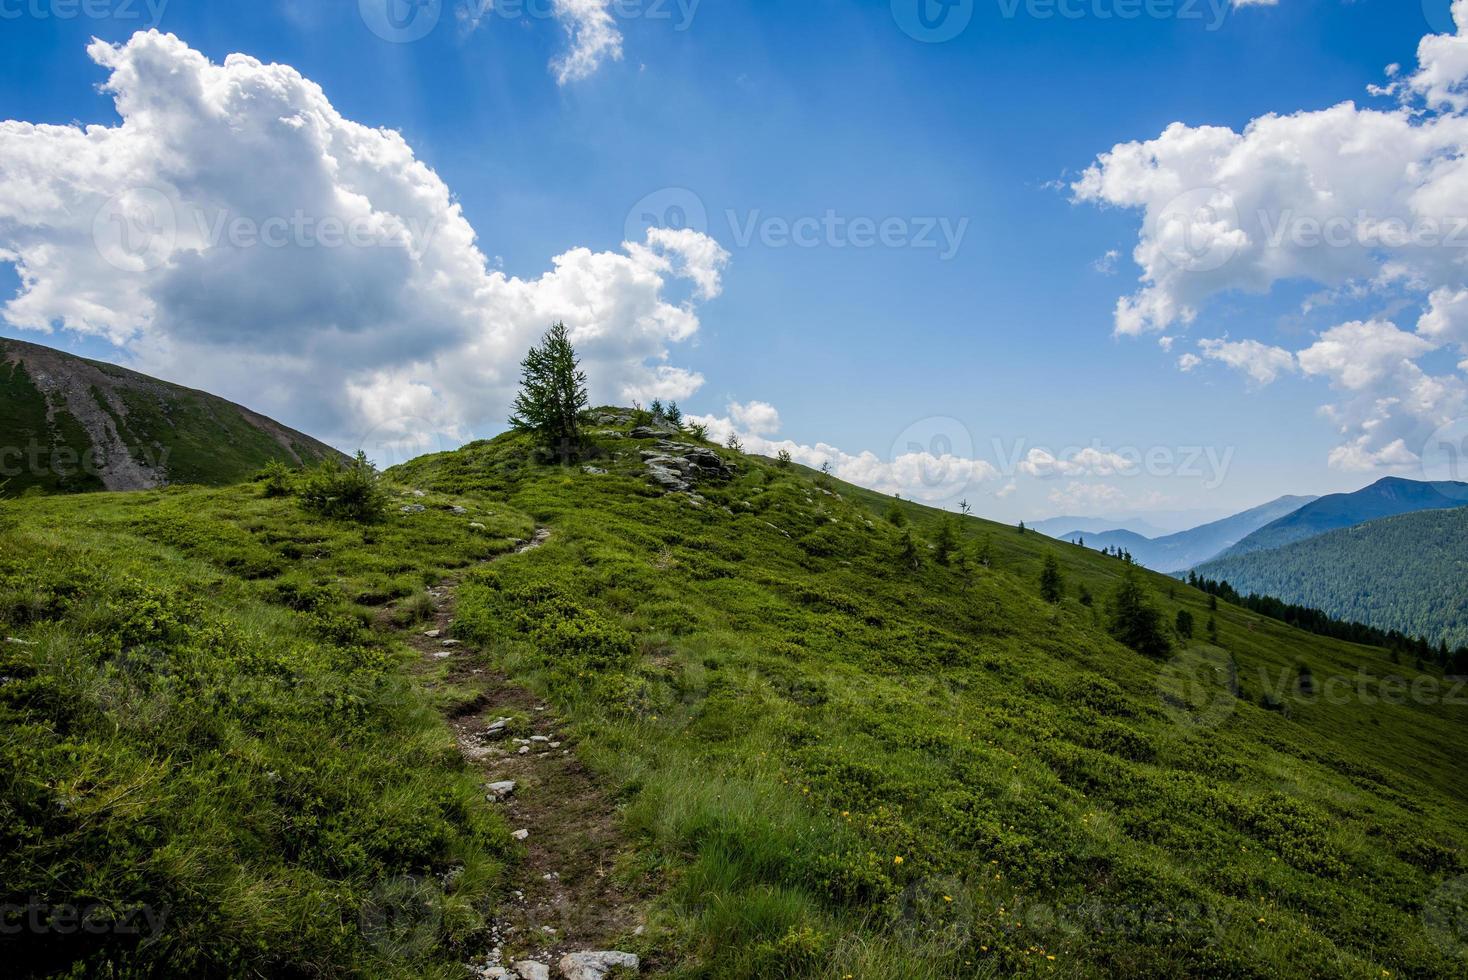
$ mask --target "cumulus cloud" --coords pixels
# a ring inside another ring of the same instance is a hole
[[[1293,352],[1256,338],[1205,340],[1177,363],[1187,372],[1209,359],[1234,367],[1260,386],[1290,374],[1326,379],[1349,399],[1323,409],[1340,427],[1343,441],[1331,458],[1333,465],[1400,467],[1448,412],[1462,411],[1462,376],[1433,376],[1417,362],[1443,346],[1468,341],[1468,89],[1468,0],[1453,0],[1456,34],[1423,37],[1415,71],[1390,70],[1391,83],[1372,93],[1397,97],[1397,104],[1378,109],[1347,102],[1319,110],[1261,116],[1241,129],[1174,123],[1153,139],[1118,144],[1099,156],[1071,186],[1074,201],[1134,209],[1142,218],[1133,258],[1141,270],[1139,287],[1117,300],[1113,329],[1122,336],[1172,333],[1193,324],[1208,303],[1223,295],[1266,294],[1283,281],[1310,281],[1325,288],[1305,304],[1307,315],[1342,301],[1376,300],[1391,308],[1415,304],[1425,308],[1414,335],[1379,321],[1338,323],[1307,349]]]
[[[1218,361],[1243,372],[1260,385],[1271,384],[1283,374],[1296,370],[1295,356],[1285,349],[1269,346],[1254,340],[1232,341],[1225,339],[1202,340],[1199,345],[1205,358]]]
[[[902,451],[885,458],[869,451],[853,454],[824,443],[809,445],[773,438],[780,428],[777,409],[765,402],[729,403],[725,415],[690,415],[689,422],[706,426],[709,438],[721,443],[736,435],[747,452],[774,457],[783,450],[795,461],[814,468],[827,466],[838,479],[878,491],[930,502],[951,501],[981,484],[999,478],[999,470],[987,461],[928,451]]]
[[[320,88],[291,68],[237,54],[216,65],[175,37],[154,31],[115,46],[94,40],[88,52],[104,69],[122,124],[84,127],[0,122],[0,259],[15,263],[22,285],[2,313],[13,326],[105,337],[129,350],[139,368],[222,393],[349,447],[367,430],[400,428],[454,438],[502,426],[524,352],[553,321],[564,320],[593,380],[593,398],[688,397],[703,383],[700,375],[670,363],[672,349],[699,331],[698,303],[717,296],[728,253],[698,232],[658,230],[614,253],[572,248],[535,279],[513,278],[491,268],[451,191],[398,134],[345,119]]]
[[[1091,447],[1084,447],[1062,458],[1043,448],[1031,448],[1018,465],[1019,472],[1040,479],[1087,476],[1106,477],[1129,472],[1135,468],[1135,461],[1119,454]]]

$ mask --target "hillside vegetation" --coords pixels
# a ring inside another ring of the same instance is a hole
[[[979,520],[962,521],[779,463],[704,444],[734,468],[731,479],[668,495],[649,481],[631,420],[606,427],[588,467],[537,464],[528,435],[509,435],[390,470],[396,503],[373,525],[313,517],[288,485],[6,501],[0,543],[0,626],[8,638],[0,694],[0,900],[168,905],[160,940],[131,946],[100,939],[86,966],[117,975],[447,976],[482,949],[517,858],[503,825],[465,771],[392,629],[430,583],[461,576],[454,633],[479,669],[503,671],[564,714],[583,760],[617,798],[629,856],[606,871],[650,899],[644,931],[621,942],[645,957],[645,973],[689,978],[1162,977],[1445,977],[1462,971],[1461,909],[1468,780],[1459,762],[1468,713],[1442,677],[1393,665],[1384,652],[1300,633],[1093,551]],[[1174,658],[1145,658],[1110,637],[1105,601],[1128,576],[1139,578],[1167,624],[1190,612],[1198,638],[1173,637]],[[407,881],[445,913],[387,942],[371,909]],[[488,564],[538,525],[554,532],[545,547]],[[1047,558],[1060,601],[1039,597]],[[1389,693],[1413,682],[1433,697]],[[1352,696],[1322,696],[1349,678]]]
[[[330,447],[249,410],[206,393],[173,385],[109,364],[83,359],[41,346],[0,338],[0,482],[4,493],[147,489],[176,483],[219,485],[241,482],[270,461],[299,466],[342,456]]]
[[[1225,580],[1242,593],[1256,592],[1289,602],[1319,608],[1337,618],[1426,638],[1435,647],[1444,642],[1453,650],[1468,645],[1468,506],[1450,510],[1433,510],[1379,520],[1322,535],[1281,548],[1221,559],[1197,569],[1205,578]]]

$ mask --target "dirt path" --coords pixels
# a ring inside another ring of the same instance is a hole
[[[577,757],[575,746],[551,708],[498,670],[486,655],[452,637],[459,579],[455,577],[428,591],[437,607],[431,621],[405,631],[405,640],[423,655],[425,665],[447,666],[447,676],[429,682],[431,688],[443,683],[473,693],[445,716],[468,763],[483,775],[486,786],[511,780],[516,787],[498,802],[512,828],[529,832],[523,841],[525,858],[514,870],[511,889],[494,923],[495,950],[489,952],[489,965],[508,965],[523,959],[554,965],[564,953],[615,948],[614,941],[639,927],[639,898],[616,885],[611,874],[621,845],[616,806]],[[544,527],[512,553],[518,556],[544,545],[551,535]],[[511,554],[495,560],[514,560]]]

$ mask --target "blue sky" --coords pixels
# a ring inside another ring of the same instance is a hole
[[[983,513],[1015,520],[1066,511],[1233,510],[1280,494],[1356,488],[1388,470],[1329,465],[1343,431],[1318,410],[1334,400],[1330,375],[1307,371],[1266,385],[1209,357],[1188,371],[1176,362],[1199,338],[1243,338],[1295,352],[1341,322],[1394,313],[1409,331],[1427,302],[1426,290],[1352,295],[1302,313],[1305,297],[1346,284],[1282,274],[1259,296],[1224,288],[1208,295],[1192,322],[1156,332],[1178,338],[1164,351],[1154,335],[1114,336],[1117,299],[1138,292],[1140,207],[1076,200],[1069,185],[1113,145],[1156,138],[1173,122],[1240,130],[1258,116],[1324,109],[1346,100],[1391,111],[1401,96],[1367,94],[1391,63],[1412,67],[1422,35],[1452,28],[1446,2],[1297,0],[1219,11],[1214,0],[1185,8],[1198,16],[1117,18],[1115,0],[1072,0],[1079,17],[1043,17],[1044,2],[973,1],[971,23],[952,41],[922,44],[901,29],[903,0],[768,2],[646,0],[612,5],[622,56],[564,84],[551,66],[572,44],[548,0],[489,14],[471,31],[450,1],[426,38],[391,44],[370,31],[357,0],[184,3],[167,3],[157,26],[216,64],[235,51],[295,68],[349,121],[395,130],[453,193],[493,269],[531,281],[568,251],[618,252],[637,203],[699,202],[708,216],[698,227],[728,252],[717,296],[697,299],[697,333],[670,344],[671,362],[705,379],[683,407],[738,428],[727,406],[758,401],[778,409],[781,427],[756,427],[752,435],[890,458],[895,442],[966,442],[998,471],[965,487]],[[113,99],[96,88],[108,75],[87,53],[90,37],[121,44],[149,21],[143,0],[96,0],[111,16],[62,18],[66,0],[0,0],[0,118],[36,123],[118,125]],[[1004,468],[992,440],[1063,454],[1064,447],[1209,447],[1230,457],[1222,480],[1172,475],[1030,479]],[[73,325],[45,337],[9,321],[0,332],[143,366],[250,402],[256,381],[130,340],[119,346]],[[822,232],[810,248],[781,243],[778,222],[827,216],[902,223],[890,246],[843,247]],[[929,225],[964,230],[955,254],[907,243]],[[311,409],[267,397],[261,406],[300,426],[325,425]],[[1429,372],[1455,372],[1451,346],[1422,355]],[[492,413],[468,421],[457,435],[493,433]],[[741,228],[770,219],[776,232],[742,241]],[[8,296],[19,286],[12,270],[0,262],[0,289]],[[689,284],[668,281],[668,298],[679,305]],[[1376,460],[1411,471],[1400,457]]]

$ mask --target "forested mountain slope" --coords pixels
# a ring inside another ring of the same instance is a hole
[[[1280,548],[1220,559],[1198,568],[1201,577],[1226,581],[1244,595],[1252,592],[1323,610],[1337,618],[1427,638],[1434,646],[1445,641],[1452,650],[1468,644],[1468,507],[1449,510],[1432,510],[1378,520],[1321,535]]]

